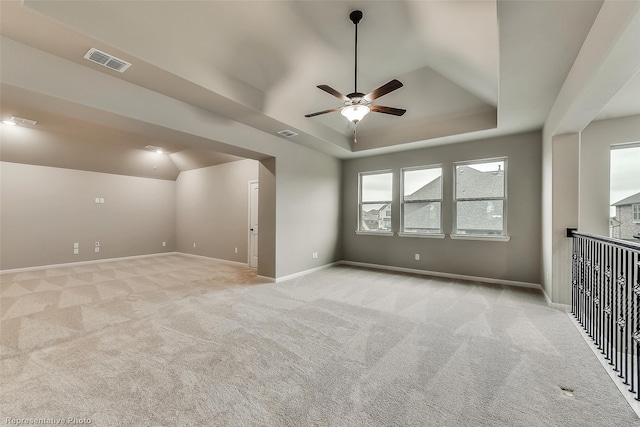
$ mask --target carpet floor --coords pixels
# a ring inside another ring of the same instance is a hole
[[[245,266],[175,254],[0,275],[0,316],[0,422],[7,424],[20,420],[89,422],[96,426],[640,426],[640,422],[565,313],[547,307],[542,295],[536,290],[338,266],[279,283],[266,283]]]

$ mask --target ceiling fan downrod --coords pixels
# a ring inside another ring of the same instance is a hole
[[[358,24],[363,17],[363,12],[359,10],[355,10],[350,13],[349,17],[355,26],[355,39],[354,70],[354,93],[358,93],[357,88],[357,56],[358,58],[357,51],[357,44]]]

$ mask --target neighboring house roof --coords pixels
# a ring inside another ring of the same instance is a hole
[[[425,205],[421,204],[409,204],[405,205],[404,226],[406,230],[411,229],[440,229],[440,213],[431,202]]]
[[[640,203],[640,192],[638,193],[633,195],[619,201],[613,204],[612,206],[621,206],[630,205],[638,203]]]
[[[461,166],[457,168],[458,173],[457,175],[458,189],[456,190],[458,198],[464,198],[466,194],[470,197],[501,197],[504,187],[504,171],[486,172],[480,171],[469,166]],[[470,191],[460,190],[462,188],[468,189]]]
[[[373,210],[363,212],[362,215],[362,220],[366,221],[377,220],[379,219],[379,210],[375,209],[371,209]]]
[[[441,177],[438,177],[417,190],[413,193],[409,195],[404,197],[404,201],[425,200],[430,200],[437,199],[441,198]]]
[[[457,177],[458,187],[456,190],[458,198],[471,197],[502,197],[504,189],[504,171],[481,171],[469,166],[460,166],[457,170]],[[474,201],[459,201],[457,205],[458,219],[457,227],[458,231],[467,229],[484,230],[501,230],[503,226],[503,219],[502,214],[504,207],[498,208],[502,203],[501,201],[488,202]]]

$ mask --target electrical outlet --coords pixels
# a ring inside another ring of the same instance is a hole
[[[74,254],[77,254],[75,255],[79,254],[79,249],[78,248],[74,248]]]
[[[166,247],[166,242],[162,242],[162,246],[165,247]]]
[[[95,247],[95,251],[96,253],[100,252],[100,247],[98,246]]]
[[[193,246],[195,248],[196,248],[196,244],[194,241]]]
[[[235,247],[234,252],[237,253],[238,253],[238,249],[239,248]]]
[[[415,256],[415,260],[420,260],[420,254],[416,253]]]

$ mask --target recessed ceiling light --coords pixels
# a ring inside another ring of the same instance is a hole
[[[151,145],[146,145],[145,148],[146,150],[154,152],[158,154],[162,154],[166,152],[160,147],[155,146]]]
[[[10,126],[23,125],[36,125],[37,122],[33,120],[17,117],[13,116],[10,120],[3,120],[2,123]]]

